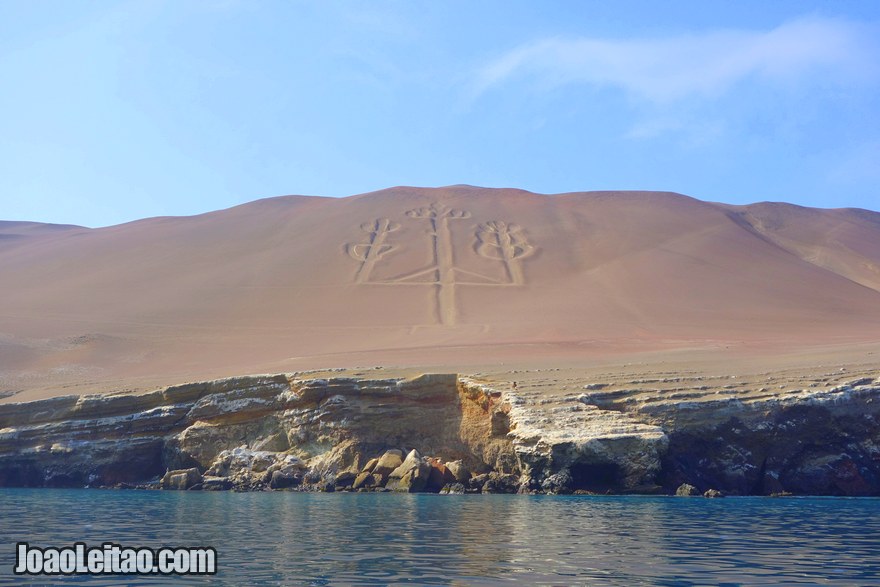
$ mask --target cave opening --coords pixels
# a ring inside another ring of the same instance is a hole
[[[593,492],[602,492],[616,489],[620,484],[622,476],[620,467],[613,463],[575,463],[569,469],[572,479],[572,490],[583,490]]]

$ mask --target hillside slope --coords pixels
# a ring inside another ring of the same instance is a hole
[[[256,372],[358,365],[452,365],[543,359],[585,360],[604,353],[648,352],[673,348],[753,348],[764,354],[810,344],[847,344],[880,340],[880,214],[863,210],[815,210],[783,204],[724,205],[664,192],[588,192],[545,196],[518,190],[455,186],[444,188],[396,188],[345,198],[291,196],[268,199],[194,217],[154,218],[98,229],[25,223],[0,224],[0,393],[116,389]]]

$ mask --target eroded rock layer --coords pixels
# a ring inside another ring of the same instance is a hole
[[[144,486],[171,489],[270,489],[435,492],[550,492],[674,493],[684,483],[702,493],[717,489],[732,494],[793,493],[843,495],[879,495],[880,487],[880,381],[867,377],[829,388],[745,401],[733,398],[693,402],[626,402],[615,392],[592,389],[547,407],[510,389],[451,374],[424,375],[410,379],[311,378],[305,373],[232,378],[170,387],[141,395],[85,395],[0,405],[0,486]]]

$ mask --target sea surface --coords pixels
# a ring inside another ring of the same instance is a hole
[[[880,585],[880,499],[804,498],[723,498],[474,495],[336,494],[0,489],[0,585],[88,584],[93,585],[421,585],[719,585]],[[213,546],[218,552],[218,575],[211,577],[112,576],[14,577],[15,545],[19,540],[40,546],[68,546],[79,540],[97,546],[107,541],[129,546]]]

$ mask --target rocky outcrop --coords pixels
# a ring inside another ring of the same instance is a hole
[[[432,469],[431,465],[421,457],[417,450],[413,449],[407,456],[401,465],[389,474],[389,479],[385,487],[394,491],[414,493],[423,491],[427,487],[428,479]]]
[[[618,401],[621,393],[595,384],[583,393],[546,405],[477,380],[451,374],[402,379],[309,378],[307,373],[243,377],[175,386],[140,395],[70,396],[26,403],[0,405],[0,486],[142,486],[182,490],[227,490],[377,491],[461,493],[673,493],[686,486],[688,495],[785,494],[880,495],[880,400],[880,382],[870,378],[832,387],[743,400],[731,396],[694,402]]]
[[[527,402],[512,393],[506,396],[510,404],[511,437],[526,482],[519,490],[553,493],[603,492],[626,493],[675,493],[684,483],[694,494],[715,497],[726,495],[880,495],[880,378],[862,377],[822,389],[826,381],[807,381],[808,388],[774,393],[765,388],[741,395],[729,393],[730,385],[714,390],[703,387],[698,399],[681,400],[679,391],[634,393],[641,390],[606,390],[606,384],[584,386],[591,393],[563,396],[565,400],[544,407],[543,400]]]
[[[303,490],[382,489],[401,491],[439,491],[445,484],[469,480],[471,470],[490,471],[501,464],[511,470],[516,469],[506,428],[498,428],[496,413],[506,409],[498,399],[490,403],[449,374],[385,380],[311,379],[290,375],[244,377],[172,387],[142,395],[102,395],[61,398],[0,406],[0,486],[109,486],[150,482],[165,489],[299,489]]]
[[[191,468],[185,470],[169,471],[163,477],[160,483],[162,489],[173,490],[187,490],[203,484],[203,477],[197,468]]]
[[[543,408],[527,402],[510,391],[505,397],[510,407],[505,413],[505,425],[521,475],[520,492],[542,492],[562,494],[580,492],[656,492],[661,490],[655,480],[661,469],[661,458],[668,447],[668,439],[664,430],[658,426],[642,422],[626,414],[576,402],[550,408]],[[498,469],[503,473],[511,473],[514,469]]]
[[[860,380],[824,390],[809,389],[779,397],[750,401],[726,400],[685,407],[674,412],[665,410],[653,413],[669,431],[669,447],[664,457],[660,482],[668,487],[687,480],[702,489],[717,488],[729,493],[766,495],[787,492],[805,495],[880,495],[880,381]]]
[[[696,496],[700,494],[699,490],[694,486],[687,483],[682,483],[676,490],[675,495],[678,497],[689,497]]]

